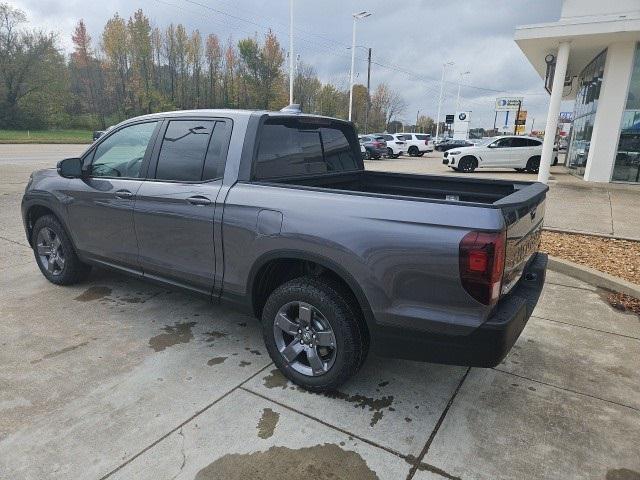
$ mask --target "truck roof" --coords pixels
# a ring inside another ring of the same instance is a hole
[[[233,119],[247,117],[254,115],[265,115],[277,117],[288,116],[298,118],[302,117],[323,118],[329,120],[348,123],[348,121],[336,118],[320,115],[302,113],[286,111],[251,110],[247,109],[194,109],[190,110],[181,110],[161,112],[134,117],[123,121],[118,124],[145,119],[160,119],[170,117],[208,116],[217,117],[224,117]]]

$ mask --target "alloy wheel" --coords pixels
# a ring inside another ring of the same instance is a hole
[[[319,376],[328,372],[335,362],[337,350],[337,344],[334,332],[330,324],[323,314],[315,307],[305,302],[295,301],[286,304],[279,309],[273,324],[273,330],[276,346],[284,361],[294,370],[306,376]]]
[[[45,269],[52,275],[60,275],[64,269],[65,263],[65,258],[60,238],[53,230],[47,227],[44,227],[38,232],[36,249],[40,260]]]

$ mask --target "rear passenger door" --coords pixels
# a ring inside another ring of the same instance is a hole
[[[214,226],[213,222],[217,196],[220,191],[231,130],[231,121],[223,119],[179,119],[166,120],[149,169],[148,179],[138,191],[134,214],[134,220],[139,246],[139,260],[145,276],[164,280],[210,294],[213,290],[215,269]]]
[[[513,147],[512,160],[512,166],[515,168],[525,168],[529,158],[538,155],[537,150],[535,147],[537,142],[531,139],[514,137],[512,140]]]
[[[502,167],[506,168],[512,166],[513,154],[512,137],[505,137],[497,140],[488,146],[483,153],[481,167]]]

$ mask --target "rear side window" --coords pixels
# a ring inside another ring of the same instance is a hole
[[[337,124],[325,126],[319,126],[302,122],[296,119],[273,119],[268,121],[262,126],[254,169],[253,178],[259,180],[353,170],[358,168],[357,157],[361,154],[357,143],[352,145],[350,139],[355,142],[355,138],[350,126]]]
[[[163,180],[184,181],[198,181],[202,179],[204,164],[211,134],[215,125],[215,121],[199,120],[173,120],[170,121],[163,139],[157,165],[155,178]]]
[[[416,135],[416,139],[419,140],[428,140],[429,136],[427,135]]]
[[[229,143],[231,135],[231,121],[216,121],[215,126],[209,145],[206,156],[202,179],[205,181],[223,177]]]
[[[526,147],[531,146],[531,144],[529,140],[525,138],[513,138],[511,139],[512,143],[511,147]]]

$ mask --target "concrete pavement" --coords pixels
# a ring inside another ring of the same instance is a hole
[[[57,288],[42,277],[26,244],[19,217],[19,202],[29,170],[51,163],[50,159],[10,160],[0,158],[0,466],[0,479],[238,479],[309,478],[334,479],[639,479],[640,460],[636,443],[640,432],[640,318],[611,308],[600,290],[574,279],[551,271],[537,310],[510,354],[497,369],[471,369],[371,357],[354,379],[332,395],[310,394],[287,382],[274,368],[264,348],[257,320],[193,296],[96,269],[85,284]]]

